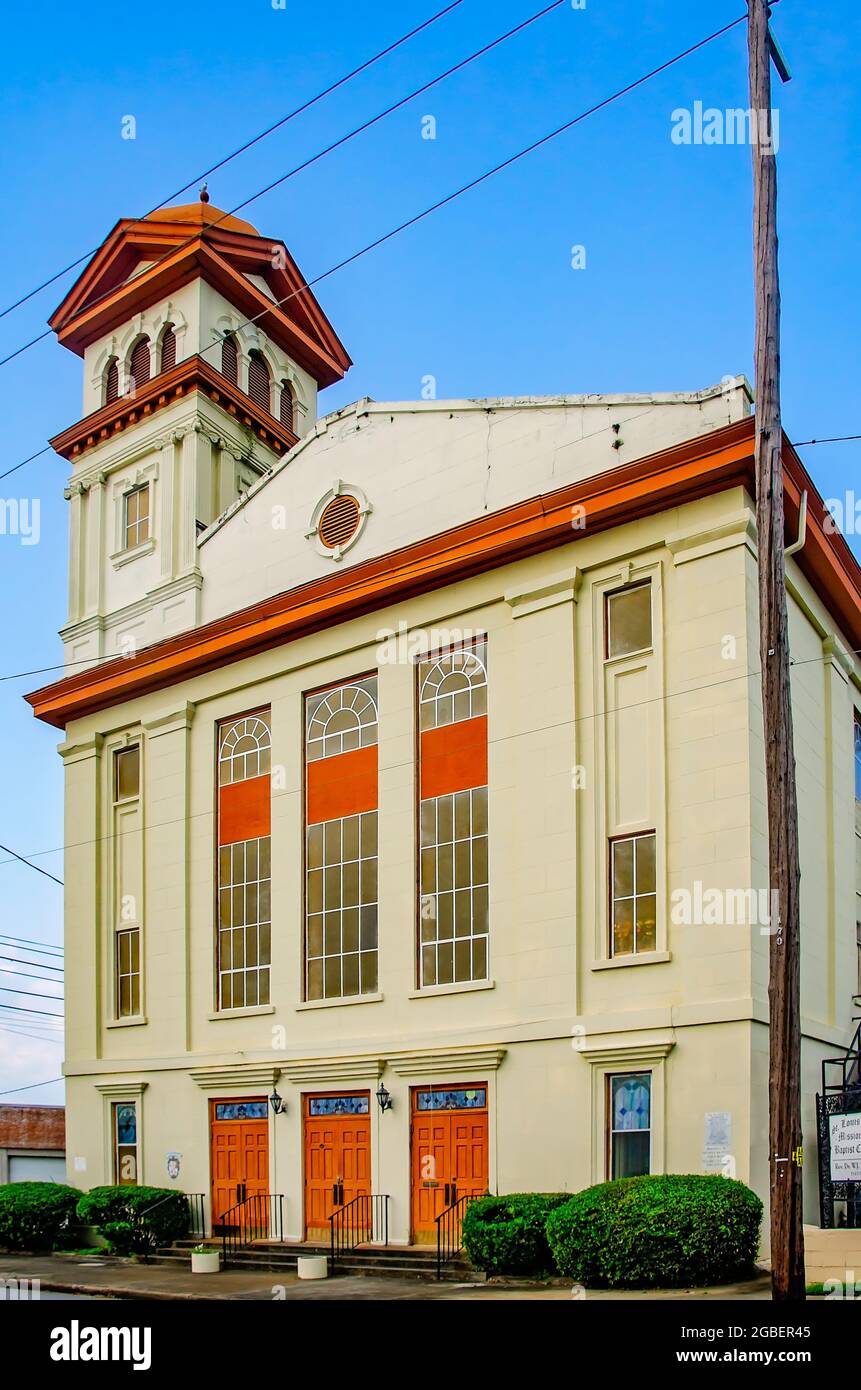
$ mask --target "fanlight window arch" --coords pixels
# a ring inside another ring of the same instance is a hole
[[[267,715],[257,714],[235,720],[221,728],[219,744],[219,785],[225,785],[270,773],[271,734]]]
[[[434,728],[486,714],[487,710],[486,644],[482,642],[476,646],[449,651],[422,662],[420,668],[420,704],[421,726],[423,730]]]
[[[324,692],[314,701],[309,702],[306,749],[308,761],[333,756],[377,743],[378,706],[366,683],[354,683]]]

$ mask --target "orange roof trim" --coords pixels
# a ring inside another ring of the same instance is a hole
[[[576,540],[571,521],[573,505],[583,506],[588,533],[608,529],[741,484],[753,495],[753,417],[543,496],[524,501],[323,579],[315,580],[145,649],[133,658],[119,658],[60,680],[26,696],[37,717],[60,728],[69,721],[181,681],[402,600]],[[797,562],[853,644],[861,649],[861,570],[842,536],[825,530],[826,508],[790,443],[784,441],[787,529],[794,540],[802,491],[808,490],[808,537]]]

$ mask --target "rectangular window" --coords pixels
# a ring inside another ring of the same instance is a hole
[[[114,1167],[114,1184],[119,1185],[138,1185],[138,1154],[137,1113],[136,1102],[115,1102],[111,1106],[112,1116]]]
[[[611,952],[615,956],[654,951],[656,947],[656,838],[654,831],[641,835],[611,841]]]
[[[306,816],[305,873],[305,999],[312,1000],[349,997],[378,991],[378,730],[377,679],[374,675],[308,695],[305,702]]]
[[[119,801],[135,798],[140,794],[140,750],[139,745],[117,750],[114,755],[114,800]]]
[[[138,843],[139,809],[135,804],[140,796],[140,745],[133,745],[115,750],[113,762],[113,798],[117,809],[114,813],[118,849],[117,920],[114,937],[114,1018],[138,1018],[141,1013],[141,937],[138,898],[137,892],[131,891],[137,876],[129,871]]]
[[[418,975],[420,988],[487,979],[489,928],[487,678],[487,642],[483,639],[421,660],[418,664],[419,718],[419,820],[420,824],[419,867]]]
[[[270,781],[271,715],[268,709],[220,723],[218,731],[218,790],[217,939],[218,1007],[223,1010],[262,1006],[270,1003],[271,925],[271,786]]]
[[[608,1128],[609,1150],[608,1175],[612,1180],[645,1175],[650,1172],[651,1145],[651,1072],[609,1075],[608,1080]]]
[[[127,929],[118,930],[115,935],[116,955],[116,996],[118,1017],[138,1017],[141,1011],[140,930],[136,927]]]
[[[861,801],[861,714],[856,709],[854,719],[854,748],[855,796],[856,800]]]
[[[608,594],[605,601],[605,655],[610,659],[652,649],[652,617],[651,584],[645,583]]]
[[[124,496],[124,536],[126,549],[131,549],[147,540],[150,534],[150,492],[149,483],[131,491]]]

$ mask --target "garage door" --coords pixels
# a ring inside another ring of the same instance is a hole
[[[44,1156],[9,1155],[9,1182],[30,1181],[54,1181],[62,1183],[66,1181],[66,1165],[64,1156]]]

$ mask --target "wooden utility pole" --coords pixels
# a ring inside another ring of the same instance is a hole
[[[775,1300],[804,1300],[805,1294],[802,1201],[800,1090],[800,877],[784,553],[784,501],[780,399],[780,309],[776,213],[777,176],[772,117],[770,63],[772,56],[768,0],[748,0],[749,83],[752,114],[754,195],[756,465],[760,636],[769,851],[769,881],[779,921],[771,917],[769,997],[769,1123],[772,1295]]]

